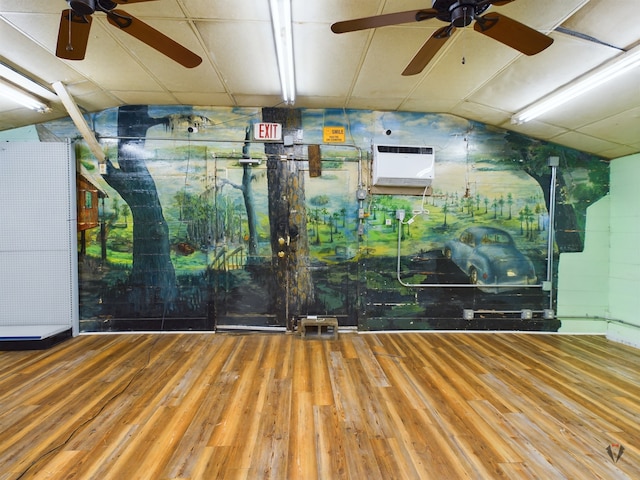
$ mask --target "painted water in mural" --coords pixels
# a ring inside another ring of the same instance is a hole
[[[80,319],[84,331],[131,330],[209,330],[228,327],[292,327],[304,315],[333,316],[343,325],[365,330],[460,329],[556,330],[560,324],[553,316],[557,254],[582,250],[586,207],[608,192],[608,164],[596,157],[449,115],[345,110],[249,109],[128,106],[87,116],[110,160],[101,167],[79,141],[78,158],[84,187],[95,194],[83,207],[97,212],[97,220],[80,231]],[[370,189],[372,148],[374,144],[432,146],[435,156],[435,174],[430,190],[419,194],[374,194]],[[266,143],[253,140],[252,127],[262,121],[282,124],[286,142]],[[558,157],[553,255],[549,262],[551,168],[548,157]],[[78,138],[73,125],[66,120],[46,124],[39,130],[60,137]],[[324,141],[324,127],[340,127],[345,137]],[[311,152],[320,152],[319,164],[310,165]]]

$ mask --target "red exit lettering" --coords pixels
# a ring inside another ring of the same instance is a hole
[[[258,123],[254,125],[254,139],[259,140],[281,140],[281,125],[276,123]]]

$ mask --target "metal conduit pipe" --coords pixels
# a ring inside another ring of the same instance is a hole
[[[555,221],[556,186],[557,172],[557,167],[559,163],[559,157],[549,157],[548,164],[551,168],[551,177],[549,195],[549,215],[548,238],[547,261],[547,281],[549,285],[549,309],[553,309],[553,263],[554,243]]]

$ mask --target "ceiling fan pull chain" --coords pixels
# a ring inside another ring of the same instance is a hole
[[[467,31],[467,27],[471,20],[467,21],[467,12],[468,8],[465,6],[464,8],[463,6],[464,24],[465,26],[462,33],[462,57],[461,61],[462,65],[466,65],[466,58],[465,54],[466,50]]]
[[[70,7],[68,14],[69,21],[68,24],[68,42],[66,47],[66,51],[73,51],[73,48],[71,36],[71,24],[73,11]]]

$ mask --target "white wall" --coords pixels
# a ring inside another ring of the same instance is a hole
[[[607,324],[603,320],[609,315],[609,287],[610,199],[609,194],[587,208],[587,217],[585,231],[585,244],[583,252],[560,254],[558,274],[557,316],[563,321],[560,331],[575,333],[605,333]]]
[[[611,164],[610,181],[611,198],[610,219],[609,288],[609,317],[622,323],[610,322],[607,334],[609,338],[640,347],[640,153],[614,160]]]
[[[562,332],[604,333],[612,340],[640,347],[640,154],[612,160],[610,168],[610,194],[590,207],[587,212],[586,239],[584,252],[561,254],[559,263],[558,298],[557,316],[562,320]]]

